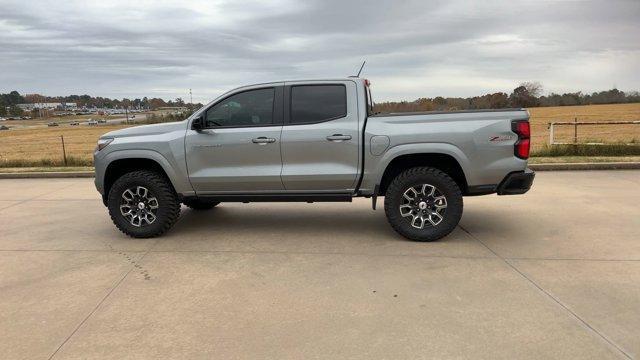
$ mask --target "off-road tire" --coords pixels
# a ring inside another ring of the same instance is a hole
[[[149,238],[158,236],[164,233],[171,228],[178,218],[180,213],[180,201],[168,179],[164,176],[155,172],[147,170],[142,170],[126,173],[116,180],[110,189],[107,202],[109,213],[113,222],[119,230],[130,237],[139,238]],[[147,224],[143,226],[135,226],[131,224],[129,220],[122,215],[120,209],[122,195],[126,190],[136,186],[144,186],[157,199],[158,207],[155,220],[151,224]]]
[[[463,201],[461,191],[455,181],[445,173],[435,168],[427,167],[416,167],[404,171],[397,176],[388,187],[385,196],[385,212],[388,222],[396,232],[410,240],[428,242],[438,240],[452,232],[460,221],[463,210]],[[434,186],[445,196],[447,205],[441,222],[434,226],[426,226],[422,229],[412,227],[410,218],[402,217],[399,207],[403,200],[403,194],[410,188],[421,184],[430,184]]]
[[[220,202],[215,201],[211,201],[203,199],[189,199],[187,200],[183,200],[183,204],[189,208],[193,210],[200,211],[207,210],[211,209],[219,204]]]

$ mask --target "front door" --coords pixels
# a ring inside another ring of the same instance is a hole
[[[231,95],[214,104],[203,113],[205,129],[197,131],[188,129],[185,141],[186,158],[190,181],[197,194],[268,192],[284,190],[281,178],[282,163],[280,150],[282,123],[282,86],[245,90]]]

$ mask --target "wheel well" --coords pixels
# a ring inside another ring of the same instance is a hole
[[[392,180],[403,171],[413,167],[426,166],[436,168],[444,172],[452,178],[457,184],[464,195],[467,191],[467,184],[465,175],[458,161],[450,155],[433,153],[413,154],[399,156],[391,161],[386,168],[380,183],[378,195],[383,196]]]
[[[105,172],[104,183],[104,197],[107,197],[110,189],[114,182],[123,175],[129,172],[140,170],[150,170],[162,175],[172,184],[166,173],[159,163],[153,160],[144,158],[128,158],[126,159],[121,159],[111,162],[108,166]]]

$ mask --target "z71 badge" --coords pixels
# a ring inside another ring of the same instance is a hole
[[[490,142],[497,142],[510,141],[516,138],[512,135],[499,135],[497,136],[491,136],[489,139]]]

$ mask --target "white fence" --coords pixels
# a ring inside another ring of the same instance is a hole
[[[635,135],[626,133],[630,127],[634,125],[638,126],[633,133],[640,130],[640,121],[609,121],[595,122],[577,121],[570,122],[554,122],[548,123],[549,133],[549,143],[552,145],[571,145],[575,144],[598,145],[602,145],[614,143],[618,144],[635,145],[639,144],[636,142],[625,142],[625,137],[635,140]],[[602,140],[610,139],[611,141],[592,141],[580,142],[578,126],[596,127],[599,129],[610,127],[614,129],[610,130],[590,131],[586,134],[580,133],[583,137],[593,138],[595,136],[600,136]],[[563,131],[563,135],[573,141],[558,141],[556,138],[559,128],[564,126],[573,127],[573,133],[567,133],[567,131]]]

